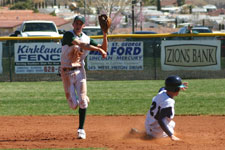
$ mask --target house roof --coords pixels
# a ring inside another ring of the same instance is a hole
[[[177,0],[162,0],[161,3],[162,8],[163,7],[168,6],[176,6],[177,4]]]
[[[214,5],[209,4],[202,7],[208,9],[212,9],[216,10],[218,8]]]
[[[161,5],[162,7],[171,6],[177,6],[177,0],[161,0]],[[193,1],[192,3],[193,0],[186,0],[185,3],[186,4],[193,4]]]
[[[213,16],[225,15],[225,9],[223,8],[219,9],[218,9],[208,13],[208,15]]]
[[[8,21],[3,21],[0,19],[1,22],[0,27],[1,28],[12,28],[20,25],[21,24],[23,23],[20,21],[10,21],[6,20]]]
[[[0,23],[0,28],[10,28],[18,26],[24,21],[31,20],[45,20],[54,21],[57,26],[61,26],[68,23],[68,21],[56,16],[49,15],[47,14],[35,13],[34,14],[32,10],[12,10],[0,9],[0,19],[1,25]]]

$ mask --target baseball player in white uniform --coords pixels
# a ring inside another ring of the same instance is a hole
[[[79,126],[77,131],[79,139],[86,139],[86,133],[84,129],[84,125],[86,114],[86,110],[88,106],[89,100],[87,94],[86,73],[84,68],[85,64],[84,59],[88,54],[88,50],[93,51],[99,51],[103,58],[106,58],[107,54],[107,34],[103,32],[103,42],[101,46],[88,36],[81,31],[85,25],[85,18],[82,16],[75,16],[73,23],[73,30],[64,33],[62,41],[61,67],[61,77],[63,82],[65,94],[70,108],[75,109],[79,106]]]
[[[154,138],[168,137],[169,136],[172,140],[176,141],[180,139],[174,135],[175,122],[172,119],[174,118],[175,112],[174,108],[175,102],[173,98],[179,94],[180,89],[185,90],[187,87],[188,83],[186,82],[182,83],[181,78],[178,76],[169,76],[165,81],[165,87],[160,89],[159,93],[154,97],[153,97],[151,106],[147,114],[145,124],[146,131],[147,135],[148,135]]]

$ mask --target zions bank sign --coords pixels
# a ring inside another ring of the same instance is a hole
[[[220,59],[220,41],[216,40],[209,40],[211,41],[205,40],[186,41],[182,40],[184,41],[164,41],[162,42],[161,53],[161,62],[162,70],[220,70],[221,66]]]

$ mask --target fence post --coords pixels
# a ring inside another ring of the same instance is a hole
[[[12,44],[13,44],[10,40],[9,44],[8,53],[9,67],[9,74],[10,82],[12,82],[12,69],[11,58],[11,54]]]
[[[153,52],[154,62],[153,60],[154,64],[154,79],[156,80],[157,77],[156,72],[157,72],[156,69],[157,65],[156,67],[156,49],[155,51],[156,47],[156,43],[157,45],[155,38],[153,40]]]

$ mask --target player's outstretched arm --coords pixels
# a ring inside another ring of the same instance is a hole
[[[106,53],[108,48],[107,46],[108,44],[107,33],[105,32],[103,32],[103,41],[101,47],[104,51],[105,50]]]
[[[108,48],[108,44],[107,33],[103,31],[103,40],[102,44],[98,44],[98,47],[101,48],[106,52],[107,52]]]
[[[77,45],[81,47],[83,49],[93,51],[99,51],[104,59],[105,58],[107,57],[107,54],[102,48],[95,46],[89,44],[76,39],[72,42],[74,45]]]
[[[170,107],[166,107],[168,108],[163,108],[160,113],[156,117],[160,126],[165,133],[171,138],[171,140],[175,141],[179,141],[180,139],[173,134],[169,127],[168,128],[166,121],[167,123],[166,118],[169,117],[172,113],[172,108]]]

